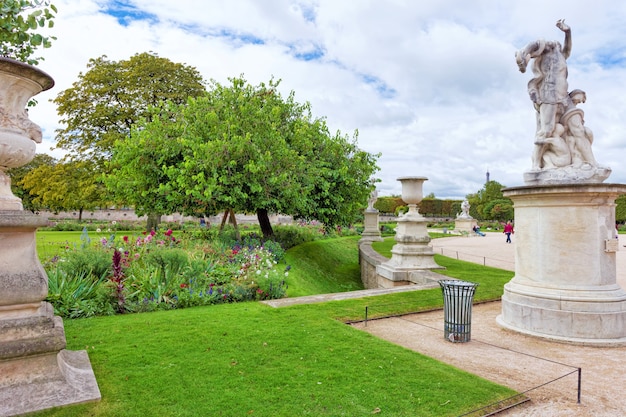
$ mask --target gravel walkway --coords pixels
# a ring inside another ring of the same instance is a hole
[[[472,340],[467,343],[451,343],[443,338],[443,311],[416,314],[355,324],[354,326],[382,338],[450,364],[459,368],[522,392],[529,390],[527,394],[531,401],[500,414],[504,416],[588,416],[617,417],[626,415],[626,347],[602,348],[562,344],[524,335],[501,328],[496,323],[496,318],[502,309],[499,302],[474,305],[472,320]],[[514,270],[514,256],[515,236],[512,244],[506,244],[504,236],[499,233],[488,233],[486,237],[458,237],[435,239],[431,242],[436,253],[510,270]],[[620,243],[621,252],[617,254],[617,281],[624,288],[626,284],[626,252]],[[578,404],[578,371],[581,367],[581,402]]]

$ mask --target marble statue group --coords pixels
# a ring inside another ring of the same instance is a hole
[[[581,171],[587,171],[583,178],[588,181],[600,182],[608,177],[609,169],[600,167],[595,159],[592,151],[593,133],[584,123],[584,112],[576,106],[586,102],[586,92],[579,89],[569,91],[567,77],[568,73],[566,60],[570,57],[572,46],[571,29],[562,19],[555,24],[565,35],[563,46],[559,41],[546,41],[542,39],[531,42],[515,53],[519,70],[524,74],[530,60],[534,59],[532,68],[533,77],[528,84],[528,93],[536,112],[536,120],[537,124],[532,155],[532,172],[561,169],[560,175],[542,175],[541,180],[577,180]]]

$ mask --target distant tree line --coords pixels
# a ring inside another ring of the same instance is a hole
[[[432,196],[427,196],[418,205],[419,212],[423,215],[429,217],[447,217],[454,218],[460,211],[462,200],[446,199],[439,199]],[[406,205],[400,196],[390,196],[386,197],[379,197],[374,206],[380,212],[386,214],[397,215],[399,211],[406,207]]]
[[[468,194],[466,198],[470,205],[470,215],[477,220],[505,222],[509,220],[514,220],[514,212],[512,200],[503,196],[502,189],[507,187],[495,181],[489,181],[476,193]],[[439,199],[432,194],[424,198],[418,206],[420,213],[426,217],[449,217],[454,218],[460,213],[462,200],[446,199]],[[399,195],[379,197],[374,206],[381,213],[386,214],[397,215],[406,205]],[[616,200],[616,222],[622,224],[626,223],[626,195],[621,195]]]

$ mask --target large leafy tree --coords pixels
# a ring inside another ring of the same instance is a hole
[[[183,103],[190,97],[201,96],[205,91],[204,82],[199,72],[193,67],[171,61],[151,53],[139,53],[127,60],[113,61],[104,56],[89,60],[87,73],[79,73],[78,79],[71,87],[63,91],[53,100],[61,117],[62,129],[57,130],[57,147],[68,151],[72,159],[90,160],[99,166],[110,156],[114,142],[128,138],[133,125],[142,118],[149,117],[148,108],[164,102]]]
[[[279,80],[252,86],[241,77],[231,79],[228,86],[213,81],[209,92],[205,96],[189,99],[186,105],[163,106],[133,132],[130,141],[117,141],[111,162],[112,172],[106,182],[115,193],[133,201],[140,210],[151,211],[179,209],[187,213],[196,212],[209,213],[232,209],[239,212],[256,212],[263,234],[268,236],[273,233],[268,213],[291,214],[298,217],[318,219],[330,227],[351,222],[358,210],[364,207],[371,190],[370,177],[376,170],[375,157],[356,147],[356,138],[351,139],[338,133],[331,135],[324,120],[312,117],[309,104],[295,103],[293,91],[286,99],[277,90]]]
[[[82,219],[83,210],[104,206],[107,202],[107,192],[102,182],[96,179],[100,176],[93,170],[94,165],[86,161],[70,161],[53,164],[42,164],[26,173],[20,183],[31,196],[33,205],[37,207],[45,207],[53,211],[66,211],[75,210],[79,211],[79,219]]]
[[[24,186],[22,182],[25,176],[30,172],[42,166],[47,166],[52,167],[58,163],[57,159],[47,154],[36,154],[32,161],[20,167],[10,169],[7,173],[11,176],[11,188],[14,195],[22,200],[23,209],[36,211],[42,208],[39,204],[35,203],[34,198]]]
[[[474,194],[470,194],[466,196],[470,205],[470,215],[479,219],[488,220],[497,220],[501,221],[505,220],[512,219],[513,209],[513,205],[512,200],[504,197],[502,189],[506,187],[496,181],[489,181],[484,184],[483,188]]]

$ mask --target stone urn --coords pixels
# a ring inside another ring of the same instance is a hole
[[[439,276],[429,270],[442,268],[434,260],[434,255],[427,229],[427,220],[418,212],[417,205],[422,201],[423,195],[422,189],[427,177],[411,177],[398,177],[402,187],[402,200],[408,204],[409,211],[402,216],[398,218],[395,237],[396,243],[391,250],[392,256],[390,260],[377,266],[377,274],[384,279],[379,282],[382,287],[389,287],[399,285],[406,285],[410,283],[422,285],[438,285],[437,280]]]
[[[28,163],[35,157],[36,143],[41,143],[42,137],[41,129],[29,119],[26,108],[30,99],[37,94],[53,87],[54,81],[48,74],[30,65],[7,58],[0,58],[0,210],[22,210],[23,206],[20,199],[14,196],[11,190],[9,177],[6,173],[7,169],[20,167]]]
[[[38,258],[36,248],[36,229],[46,224],[46,219],[24,210],[21,200],[13,195],[7,170],[25,165],[35,157],[36,144],[42,141],[41,128],[29,120],[26,108],[29,100],[37,94],[52,87],[55,83],[50,76],[34,67],[15,60],[0,57],[0,416],[20,415],[48,408],[100,399],[100,393],[86,351],[66,351],[66,339],[61,318],[54,315],[52,305],[45,301],[48,293],[48,278]]]
[[[408,205],[409,209],[405,216],[408,217],[421,216],[417,209],[417,205],[423,200],[423,183],[428,179],[425,177],[401,177],[396,180],[401,181],[402,193],[402,200]]]

